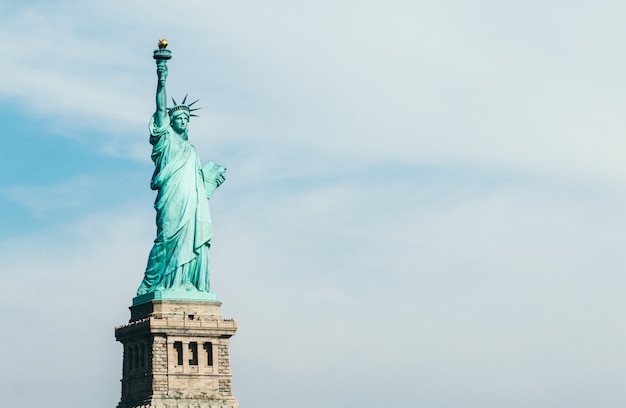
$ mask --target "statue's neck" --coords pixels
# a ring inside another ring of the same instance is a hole
[[[180,132],[178,132],[172,128],[172,130],[173,132],[184,140],[188,140],[187,132],[186,131]]]

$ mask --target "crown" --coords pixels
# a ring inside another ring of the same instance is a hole
[[[183,111],[187,113],[189,116],[197,117],[199,115],[192,114],[191,112],[201,109],[202,108],[196,108],[192,109],[191,106],[193,106],[199,100],[197,100],[193,102],[188,105],[184,104],[186,103],[187,96],[186,94],[181,104],[178,104],[172,97],[172,99],[174,106],[168,110],[168,112],[170,116],[175,112],[179,111]]]

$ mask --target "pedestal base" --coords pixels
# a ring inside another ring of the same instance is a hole
[[[127,325],[116,327],[115,331],[116,339],[124,345],[122,393],[118,408],[239,408],[238,404],[231,391],[232,375],[230,369],[229,344],[230,337],[236,333],[237,325],[235,321],[222,318],[220,312],[221,302],[154,299],[135,304],[130,307],[131,319]]]
[[[240,408],[236,400],[205,400],[183,399],[173,399],[156,399],[140,403],[140,405],[118,405],[118,408]]]

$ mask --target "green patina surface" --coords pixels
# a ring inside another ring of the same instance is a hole
[[[181,290],[169,290],[165,291],[156,291],[147,293],[133,298],[133,306],[148,302],[152,300],[172,300],[193,301],[220,302],[216,294],[212,292],[204,292]]]
[[[194,109],[190,107],[196,102],[186,104],[187,96],[179,105],[174,99],[172,108],[167,108],[166,83],[168,72],[167,60],[171,59],[171,53],[161,41],[158,50],[154,52],[157,68],[156,110],[150,121],[150,142],[153,147],[151,157],[155,164],[155,168],[150,187],[158,192],[155,202],[157,235],[150,253],[144,277],[133,303],[138,304],[153,299],[169,299],[217,301],[216,295],[210,291],[209,270],[209,252],[212,236],[212,229],[208,201],[214,192],[224,181],[226,168],[213,162],[202,165],[196,149],[188,140],[188,123]]]

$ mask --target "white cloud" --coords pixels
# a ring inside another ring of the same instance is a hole
[[[127,214],[102,214],[84,218],[72,228],[68,226],[45,230],[3,241],[0,257],[3,261],[3,281],[0,308],[5,316],[5,335],[1,354],[5,367],[12,367],[1,374],[6,404],[30,407],[61,403],[78,406],[90,395],[103,406],[115,404],[118,393],[120,366],[118,355],[122,350],[114,342],[112,331],[114,325],[123,323],[127,318],[125,309],[141,274],[150,242],[141,213],[126,208]]]
[[[340,383],[343,390],[331,393],[325,404],[337,406],[360,402],[384,400],[390,389],[395,391],[391,401],[400,406],[412,406],[416,401],[454,407],[469,400],[470,406],[500,406],[513,397],[512,406],[552,406],[568,403],[574,395],[585,401],[605,402],[619,400],[619,386],[610,381],[619,365],[608,363],[618,356],[619,341],[609,339],[625,337],[626,333],[615,324],[613,311],[621,308],[619,289],[625,283],[619,265],[623,265],[618,236],[626,220],[613,210],[603,213],[604,204],[591,199],[572,201],[570,192],[544,190],[530,183],[511,188],[476,189],[472,194],[453,187],[456,198],[447,205],[430,204],[437,189],[415,194],[419,199],[395,202],[389,198],[407,199],[402,184],[384,187],[374,183],[385,194],[372,198],[369,186],[346,186],[341,190],[318,188],[289,197],[278,197],[286,207],[267,208],[268,203],[258,198],[243,201],[250,209],[235,208],[221,226],[226,236],[216,243],[217,268],[234,272],[216,277],[218,286],[225,288],[226,307],[240,318],[241,337],[234,340],[237,349],[233,354],[243,396],[252,389],[258,394],[249,400],[269,405],[280,388],[291,403],[307,396],[304,406],[319,404],[314,390]],[[273,366],[273,375],[259,378],[255,367]],[[577,388],[587,380],[594,382],[594,391]],[[586,370],[608,381],[604,383],[586,377]],[[246,338],[256,339],[250,350],[245,346]],[[369,216],[360,220],[360,210]],[[265,217],[251,217],[257,211]]]
[[[52,185],[49,184],[40,186],[22,185],[16,185],[4,188],[0,192],[5,198],[21,205],[27,208],[39,218],[44,218],[48,216],[51,211],[76,208],[86,205],[93,191],[95,182],[94,178],[83,176],[78,176],[61,183]]]
[[[370,164],[380,159],[437,164],[461,163],[518,171],[546,172],[567,177],[591,177],[621,184],[625,173],[620,154],[624,127],[620,118],[622,78],[619,73],[626,60],[612,51],[621,26],[608,7],[556,7],[537,14],[534,7],[501,7],[487,2],[477,8],[455,2],[455,7],[404,2],[295,5],[288,2],[258,3],[188,3],[180,20],[162,12],[171,5],[158,1],[151,7],[118,3],[80,5],[69,2],[62,7],[38,7],[7,14],[3,36],[21,38],[5,47],[3,91],[7,97],[20,99],[43,113],[63,118],[64,126],[85,125],[117,136],[105,150],[112,152],[142,152],[128,146],[140,143],[153,103],[152,38],[169,34],[174,52],[170,77],[170,95],[179,96],[189,92],[204,103],[203,117],[192,124],[192,138],[204,152],[212,146],[236,151],[238,146],[247,145],[264,156],[277,158],[299,148],[325,156]]]

